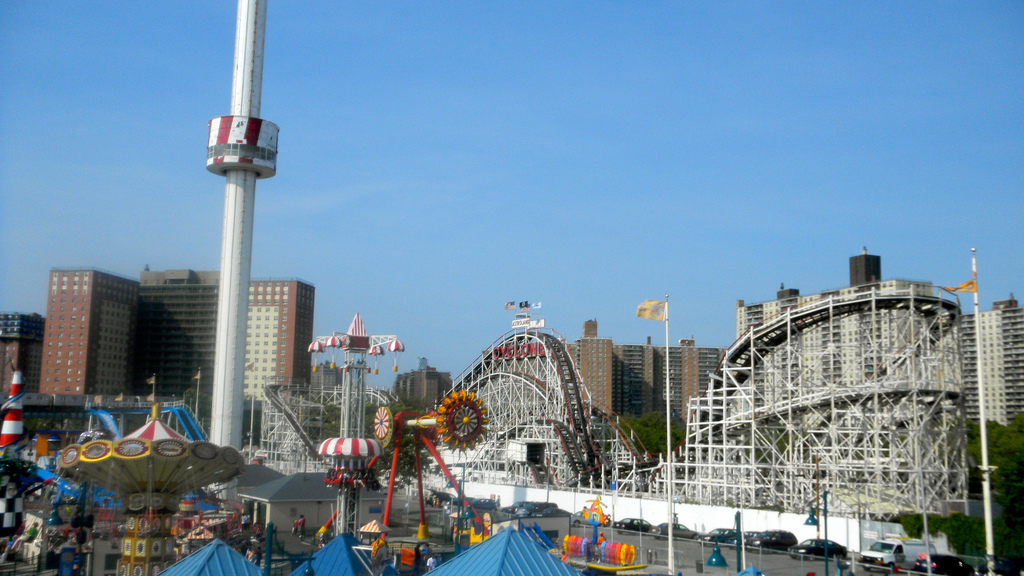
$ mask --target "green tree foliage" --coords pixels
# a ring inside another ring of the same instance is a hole
[[[995,551],[998,556],[1019,556],[1024,554],[1024,414],[1019,414],[1007,427],[990,421],[987,428],[989,461],[994,470],[991,478],[993,498],[1002,508],[1002,514],[993,520]],[[929,531],[934,534],[941,531],[949,537],[951,545],[961,554],[984,555],[985,549],[984,519],[979,517],[969,517],[959,514],[954,514],[947,518],[929,516]],[[982,463],[979,425],[970,422],[968,432],[968,454],[979,467]],[[901,517],[900,522],[911,536],[920,537],[922,533],[922,520],[920,514]],[[981,474],[979,468],[972,468],[970,487],[973,499],[981,499]]]
[[[664,454],[666,446],[666,425],[664,413],[650,412],[638,417],[623,417],[627,424],[633,429],[641,443],[652,456]],[[678,421],[672,421],[673,448],[677,447],[682,443],[685,436],[684,424]]]

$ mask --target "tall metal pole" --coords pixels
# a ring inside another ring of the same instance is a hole
[[[225,202],[218,296],[218,306],[212,402],[211,442],[241,448],[243,417],[243,384],[251,261],[256,178],[273,176],[276,172],[278,126],[257,118],[260,112],[266,11],[266,0],[238,0],[231,106],[231,115],[210,120],[207,169],[226,178]]]
[[[830,571],[829,558],[828,526],[828,509],[827,505],[828,499],[828,490],[826,489],[823,493],[823,513],[824,535],[824,560],[825,564],[824,569],[825,576],[829,576]]]
[[[665,385],[667,450],[666,454],[667,474],[667,485],[666,492],[668,512],[668,567],[669,573],[675,572],[674,565],[674,547],[673,543],[674,513],[673,497],[674,477],[672,447],[671,418],[670,362],[669,335],[669,308],[668,304],[669,296],[665,295],[665,310]]]
[[[984,515],[986,546],[986,562],[989,574],[994,574],[994,564],[995,558],[993,525],[991,505],[991,470],[989,463],[987,441],[987,421],[983,366],[982,367],[981,325],[977,279],[976,249],[972,247],[972,279],[974,283],[974,295],[973,299],[974,309],[976,356],[977,383],[979,400],[982,463]]]

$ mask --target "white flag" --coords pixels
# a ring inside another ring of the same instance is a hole
[[[542,303],[540,302],[536,302],[532,304],[532,308],[535,309],[539,309],[542,307]]]

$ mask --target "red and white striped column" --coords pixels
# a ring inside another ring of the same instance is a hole
[[[21,440],[24,434],[22,397],[25,395],[22,372],[16,370],[13,376],[8,400],[3,406],[6,412],[0,432],[0,449],[5,449]]]

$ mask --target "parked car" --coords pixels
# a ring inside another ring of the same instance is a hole
[[[736,534],[736,530],[727,528],[719,528],[713,530],[710,532],[699,537],[700,540],[707,542],[723,543],[726,539],[733,539],[735,542]]]
[[[659,533],[658,528],[654,526],[645,520],[636,518],[627,518],[620,521],[613,522],[612,527],[621,530],[638,532],[643,533],[652,533],[657,534]]]
[[[788,551],[791,558],[795,559],[799,559],[803,556],[824,557],[825,553],[825,543],[828,542],[828,553],[830,558],[832,557],[847,558],[847,551],[846,547],[829,540],[815,538],[805,540],[794,546],[789,547]]]
[[[515,516],[518,509],[527,505],[532,504],[536,504],[538,503],[527,501],[518,501],[508,506],[502,507],[500,510],[501,512],[511,516]]]
[[[493,500],[481,498],[468,498],[471,507],[478,511],[493,511],[497,510],[497,503]]]
[[[437,491],[433,491],[431,495],[428,499],[428,503],[436,507],[441,507],[445,505],[454,503],[457,497],[455,495],[445,492]]]
[[[554,506],[556,505],[546,502],[522,501],[512,506],[511,516],[524,517],[533,515],[545,508]]]
[[[735,545],[737,544],[737,537],[735,534],[718,541],[722,544]],[[745,543],[754,537],[759,532],[753,531],[744,531],[743,534],[744,541]]]
[[[672,529],[672,535],[673,539],[695,539],[699,536],[699,532],[690,529],[681,524],[674,523]],[[667,539],[668,531],[668,523],[662,523],[657,526],[661,536]]]
[[[538,511],[534,516],[547,518],[554,517],[569,517],[573,515],[567,511],[554,506]]]
[[[791,547],[797,545],[798,541],[795,535],[791,532],[779,530],[771,530],[756,533],[750,538],[745,538],[746,545],[761,548],[786,551]]]
[[[975,576],[975,570],[972,566],[956,556],[952,555],[938,554],[933,554],[931,557],[931,574],[947,576]],[[912,570],[916,572],[927,573],[927,557],[915,561]]]
[[[1024,570],[1024,560],[1020,559],[996,558],[995,560],[994,573],[1000,576],[1018,576],[1021,570]],[[976,570],[978,575],[988,575],[988,568],[987,564],[983,564]]]

